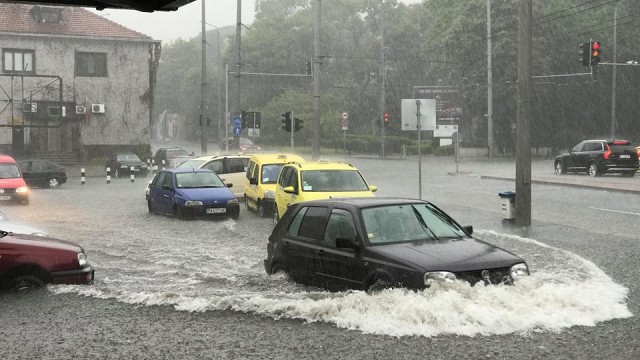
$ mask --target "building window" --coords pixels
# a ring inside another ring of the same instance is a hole
[[[107,69],[107,58],[106,53],[99,53],[79,52],[75,52],[75,76],[105,77],[108,76]]]
[[[3,49],[3,71],[8,72],[35,73],[35,53],[33,50],[15,49]]]

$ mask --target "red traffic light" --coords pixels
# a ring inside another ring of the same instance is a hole
[[[600,46],[600,42],[597,41],[592,43],[592,50],[599,50]]]
[[[386,111],[384,114],[384,122],[387,123],[389,122],[389,115]]]

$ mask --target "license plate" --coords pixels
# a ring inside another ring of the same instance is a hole
[[[211,214],[226,213],[226,208],[207,208],[206,211],[207,214]]]
[[[11,200],[11,196],[0,196],[0,200]]]
[[[626,159],[630,158],[630,155],[626,154],[622,154],[621,156],[620,154],[620,158],[622,158]]]

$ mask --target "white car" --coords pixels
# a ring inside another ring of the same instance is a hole
[[[188,160],[177,167],[180,168],[208,169],[213,171],[222,179],[225,184],[232,184],[231,190],[237,198],[243,198],[245,191],[245,183],[246,173],[250,155],[224,155],[202,156]]]
[[[5,231],[10,233],[25,234],[29,234],[39,236],[48,237],[47,233],[39,229],[29,226],[14,222],[9,220],[6,214],[0,212],[0,231]]]

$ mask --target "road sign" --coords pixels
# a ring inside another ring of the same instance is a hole
[[[421,130],[436,130],[436,99],[401,99],[401,116],[402,122],[401,130],[406,131],[417,131],[417,123],[418,105],[420,108],[420,126]]]
[[[234,126],[232,131],[234,136],[240,136],[242,134],[242,130],[240,126]]]
[[[348,130],[348,113],[344,112],[342,115],[341,124],[343,132],[344,131]]]
[[[233,123],[234,127],[240,127],[242,122],[241,117],[239,116],[235,116],[233,119]]]

